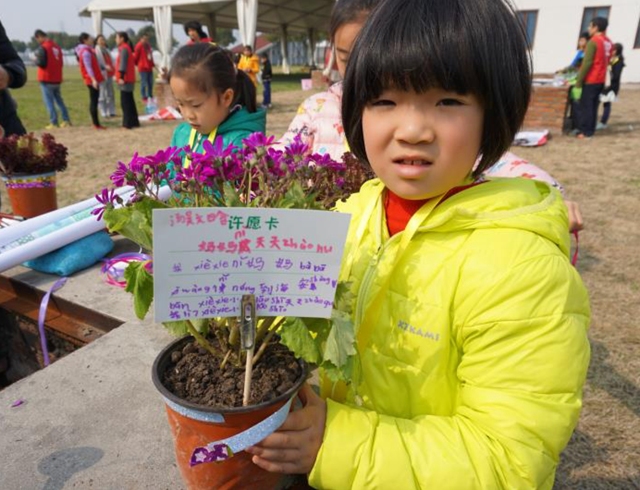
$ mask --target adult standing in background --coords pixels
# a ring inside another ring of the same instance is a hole
[[[184,30],[187,35],[190,39],[187,43],[188,45],[201,42],[205,43],[209,43],[214,42],[212,38],[207,35],[202,26],[198,21],[189,21],[184,24]]]
[[[115,68],[111,54],[106,42],[105,36],[99,33],[94,43],[94,48],[99,65],[104,78],[103,82],[99,85],[99,97],[98,104],[101,116],[106,118],[115,116],[115,97],[113,85],[113,77],[115,73]]]
[[[577,76],[574,88],[574,94],[577,90],[579,102],[577,106],[578,112],[577,137],[581,139],[590,138],[595,134],[599,97],[603,90],[613,47],[612,43],[606,35],[606,30],[608,26],[608,19],[601,17],[595,17],[590,23],[588,29],[590,39],[587,44],[583,61]]]
[[[148,34],[144,33],[134,48],[133,59],[140,75],[141,85],[141,95],[142,101],[146,103],[146,100],[153,97],[153,71],[154,65],[152,48],[149,42],[149,38]]]
[[[90,105],[89,109],[94,129],[102,130],[107,129],[101,125],[98,116],[99,85],[103,80],[103,78],[97,58],[93,48],[93,39],[91,35],[83,32],[79,36],[79,43],[75,50],[79,63],[81,74],[85,84],[88,88],[90,97]]]
[[[61,84],[63,80],[63,58],[62,51],[59,45],[49,38],[43,30],[36,29],[34,36],[39,45],[35,52],[35,63],[37,67],[37,78],[40,84],[44,102],[49,115],[50,122],[45,129],[52,129],[58,126],[58,115],[55,105],[58,106],[62,120],[59,127],[66,127],[71,125],[68,111],[61,94]]]
[[[244,71],[249,77],[255,86],[257,86],[257,76],[260,70],[260,62],[257,56],[253,52],[252,46],[246,45],[243,50],[243,54],[242,54],[238,63],[238,70]]]
[[[121,107],[123,114],[123,119],[122,126],[127,129],[132,129],[140,126],[137,110],[133,94],[135,83],[135,68],[133,52],[133,48],[126,32],[122,31],[116,34],[116,41],[118,52],[116,63],[116,78],[121,94]]]
[[[27,76],[24,63],[15,50],[7,37],[5,30],[0,21],[0,137],[9,136],[13,134],[25,134],[26,131],[19,118],[16,109],[16,104],[7,88],[18,88],[23,86],[27,80]]]

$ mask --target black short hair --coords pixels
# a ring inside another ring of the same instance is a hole
[[[342,106],[342,117],[346,136],[352,152],[361,160],[367,161],[362,126],[362,114],[366,104],[377,98],[388,86],[420,93],[432,88],[440,88],[461,94],[472,94],[479,99],[484,109],[483,131],[480,151],[483,157],[473,174],[478,175],[495,163],[510,146],[524,119],[531,94],[532,69],[524,31],[511,5],[505,0],[384,0],[373,12],[360,33],[351,53],[346,73]]]
[[[204,31],[201,23],[197,21],[193,20],[191,21],[187,21],[184,25],[184,31],[188,36],[188,31],[192,29],[196,31],[201,39],[207,37],[208,37],[206,33]]]
[[[206,94],[216,93],[221,94],[230,88],[234,91],[233,105],[237,103],[247,108],[248,112],[255,112],[257,109],[255,85],[245,72],[237,69],[233,61],[231,52],[211,43],[196,43],[181,47],[173,57],[169,74],[169,81],[174,77],[182,78],[198,90]]]
[[[595,26],[598,30],[600,32],[604,32],[607,30],[608,26],[608,22],[607,18],[603,17],[596,17],[592,19],[590,23]]]
[[[36,31],[35,29],[34,37],[45,37],[47,36],[45,32],[43,30],[39,29],[37,29]]]
[[[78,39],[79,43],[83,44],[85,43],[87,39],[91,37],[90,34],[86,33],[87,32],[83,32],[79,35]]]
[[[333,42],[335,39],[336,31],[343,25],[359,21],[368,15],[382,0],[337,0],[332,9],[329,28],[329,37]]]

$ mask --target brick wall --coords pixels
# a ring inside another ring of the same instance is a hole
[[[564,117],[568,96],[568,87],[540,86],[534,86],[531,101],[527,112],[523,126],[523,130],[547,129],[552,133],[558,135],[562,134]]]

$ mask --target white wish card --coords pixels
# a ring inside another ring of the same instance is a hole
[[[239,316],[242,295],[254,294],[256,302],[256,315],[261,316],[292,316],[330,318],[349,223],[350,215],[327,211],[256,208],[173,208],[153,210],[153,264],[155,320],[159,322],[204,318]]]

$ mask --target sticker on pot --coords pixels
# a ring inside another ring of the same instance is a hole
[[[243,294],[255,295],[256,316],[286,316],[316,318],[330,318],[350,219],[350,215],[326,211],[260,208],[172,208],[153,210],[154,304],[156,322],[205,318],[239,316]]]
[[[209,446],[197,448],[193,453],[191,457],[190,464],[192,467],[202,463],[221,462],[233,457],[233,453],[230,447],[223,443],[217,443]]]

